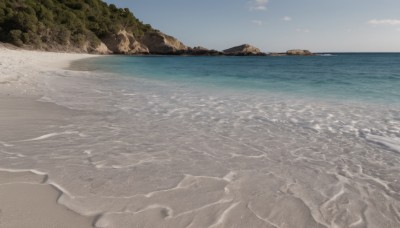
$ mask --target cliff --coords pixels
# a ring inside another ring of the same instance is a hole
[[[188,49],[184,44],[175,38],[152,28],[150,25],[142,23],[127,8],[121,9],[112,4],[109,5],[101,0],[86,0],[88,1],[74,0],[62,1],[56,0],[9,0],[0,2],[0,42],[4,42],[11,43],[17,46],[27,48],[54,51],[87,52],[92,53],[111,54],[179,54],[186,53]]]
[[[141,39],[142,44],[146,46],[151,54],[181,54],[185,53],[188,49],[188,47],[186,46],[181,42],[175,38],[158,31],[152,31],[145,33],[145,34]]]
[[[121,30],[115,34],[111,34],[104,38],[102,40],[106,46],[108,48],[109,52],[117,54],[149,54],[149,49],[144,45],[137,40],[132,33],[129,33],[125,30]]]

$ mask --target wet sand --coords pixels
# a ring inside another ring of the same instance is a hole
[[[73,228],[87,228],[92,227],[94,218],[81,216],[59,204],[57,202],[62,192],[55,187],[46,183],[47,176],[33,173],[29,171],[21,171],[17,172],[5,171],[0,171],[0,227],[9,228],[17,228],[28,227],[37,228],[42,227]]]
[[[43,126],[65,124],[71,116],[75,116],[76,112],[51,103],[36,101],[39,97],[28,89],[34,84],[33,80],[24,81],[21,76],[29,76],[29,71],[16,72],[16,65],[26,63],[28,67],[33,62],[41,62],[43,66],[59,68],[67,67],[70,60],[84,58],[88,55],[75,55],[67,54],[68,58],[58,58],[63,54],[55,53],[45,53],[46,58],[39,58],[34,61],[27,61],[23,58],[35,58],[39,53],[20,50],[15,52],[0,46],[1,57],[0,62],[1,67],[0,74],[0,82],[1,86],[0,93],[0,146],[7,147],[12,146],[7,142],[11,142],[25,138],[31,138],[45,133]],[[57,187],[49,182],[46,174],[34,171],[8,170],[0,168],[0,227],[11,228],[31,227],[36,228],[48,227],[67,228],[79,228],[92,227],[96,216],[83,216],[58,203],[59,198],[64,193]],[[12,154],[0,149],[0,159],[15,156],[25,156],[21,154]]]

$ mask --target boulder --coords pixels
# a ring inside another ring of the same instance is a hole
[[[288,55],[292,55],[305,56],[310,56],[314,54],[307,50],[296,49],[292,49],[294,50],[289,50],[285,53]]]
[[[144,45],[137,41],[133,35],[124,30],[121,30],[116,34],[106,37],[103,41],[110,51],[117,54],[148,54],[149,52],[148,48]]]
[[[260,51],[261,50],[257,48],[248,44],[242,44],[244,45],[236,46],[222,51],[226,55],[259,55],[264,54]]]
[[[148,49],[151,54],[183,54],[188,51],[188,47],[186,46],[181,42],[175,38],[158,31],[152,31],[145,33],[145,34],[141,39],[141,43],[143,43]]]

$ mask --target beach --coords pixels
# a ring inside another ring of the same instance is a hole
[[[228,88],[223,87],[229,79],[223,78],[211,85],[198,78],[185,79],[186,73],[178,74],[176,70],[184,67],[172,65],[181,60],[186,67],[192,59],[173,57],[99,57],[102,61],[118,63],[120,68],[129,65],[144,70],[127,75],[97,70],[102,66],[88,64],[94,55],[57,53],[17,50],[0,47],[0,227],[68,227],[99,227],[103,228],[146,227],[355,227],[379,227],[394,228],[400,226],[399,163],[400,112],[397,106],[390,107],[384,104],[360,101],[341,102],[332,98],[311,98],[299,93],[294,95],[274,91],[266,93],[248,89],[238,89],[236,84]],[[195,61],[219,61],[228,66],[251,60],[225,57],[217,59],[198,59]],[[145,77],[148,69],[153,64],[160,75]],[[153,62],[173,68],[159,70]],[[68,69],[71,63],[81,71]],[[163,78],[168,72],[177,78]],[[244,81],[237,82],[245,88]]]
[[[65,109],[54,104],[37,101],[40,95],[39,89],[35,84],[40,76],[40,72],[46,69],[61,69],[69,66],[69,61],[90,57],[89,55],[35,52],[36,51],[15,50],[0,46],[0,62],[1,66],[0,75],[0,108],[0,135],[2,148],[1,153],[2,158],[24,156],[20,154],[7,153],[3,148],[11,146],[4,142],[18,141],[22,138],[31,138],[43,132],[42,126],[48,124],[60,124],[70,113]],[[0,171],[0,227],[93,227],[94,217],[80,215],[59,204],[58,200],[63,193],[55,184],[48,180],[48,176],[35,170],[24,170],[2,169]]]

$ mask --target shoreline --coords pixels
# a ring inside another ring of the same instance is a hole
[[[84,54],[53,53],[15,49],[11,49],[3,45],[0,45],[0,82],[0,124],[0,153],[4,157],[25,156],[17,153],[10,153],[2,149],[13,146],[11,142],[24,138],[28,139],[46,133],[41,125],[52,123],[59,124],[65,121],[69,115],[77,115],[73,111],[55,104],[37,100],[42,96],[40,88],[31,88],[37,86],[38,80],[41,76],[41,72],[51,70],[63,70],[68,69],[72,61],[99,56]],[[46,173],[33,169],[23,170],[0,167],[0,226],[9,228],[26,227],[93,227],[96,219],[97,215],[84,216],[70,209],[58,201],[66,194],[64,189],[51,181]]]
[[[11,193],[26,189],[22,196],[31,199],[36,194],[50,197],[29,205],[1,203],[0,210],[13,206],[33,210],[39,207],[62,208],[53,210],[64,224],[71,224],[71,219],[62,220],[72,210],[73,218],[95,227],[107,228],[154,227],[229,227],[233,226],[264,227],[266,221],[277,226],[298,227],[320,227],[385,224],[389,227],[398,227],[397,211],[389,212],[381,208],[400,208],[397,190],[400,186],[396,175],[399,166],[398,153],[387,148],[398,145],[399,109],[368,104],[353,105],[349,103],[285,96],[273,93],[258,94],[203,87],[198,84],[173,83],[136,77],[125,77],[98,71],[74,71],[57,68],[72,60],[94,56],[82,55],[3,50],[0,56],[0,101],[0,165],[6,172],[0,173],[9,182],[18,182],[3,192],[7,201]],[[26,218],[39,217],[40,227],[49,220],[47,216],[22,216]],[[156,66],[156,61],[142,67]],[[20,169],[22,172],[7,172]]]
[[[14,50],[36,51],[39,52],[59,53],[70,54],[86,54],[90,55],[113,56],[171,56],[194,57],[272,57],[295,56],[318,56],[324,54],[328,54],[331,52],[320,52],[312,53],[307,50],[294,49],[282,52],[263,52],[259,51],[255,52],[249,52],[244,49],[233,52],[225,52],[228,50],[220,51],[212,49],[202,49],[190,48],[187,50],[172,52],[160,53],[156,52],[148,53],[111,53],[113,52],[105,53],[94,53],[74,51],[68,52],[69,51],[51,50],[46,51],[44,50],[38,50],[26,46],[20,47],[15,46],[11,44],[7,43],[0,42],[0,48],[3,47]],[[301,51],[300,53],[289,53],[294,51]],[[242,45],[234,48],[237,48],[246,45]],[[307,53],[302,52],[306,50]]]

